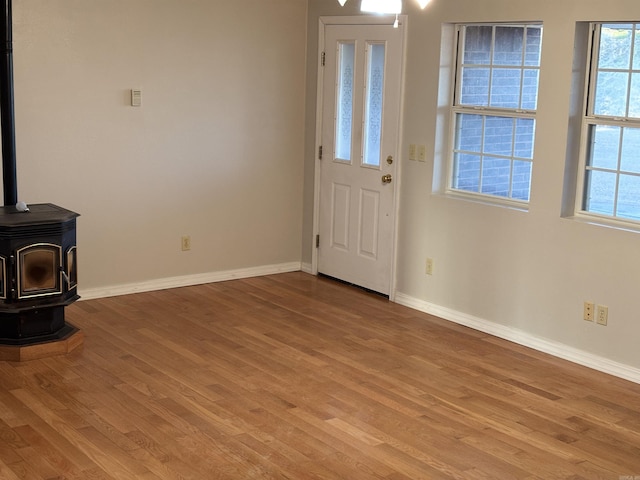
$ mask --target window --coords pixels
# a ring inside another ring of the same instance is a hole
[[[455,91],[452,112],[453,120],[453,152],[450,172],[449,191],[478,195],[525,205],[529,200],[533,158],[534,153],[535,117],[537,105],[542,35],[541,24],[496,25],[460,25],[457,29],[458,36]]]
[[[588,75],[585,115],[583,123],[582,167],[580,173],[578,196],[578,209],[586,214],[624,221],[640,222],[640,24],[626,23],[606,23],[592,25],[591,66]]]

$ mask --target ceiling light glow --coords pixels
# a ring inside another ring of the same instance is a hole
[[[365,12],[383,14],[397,14],[401,13],[402,7],[402,0],[362,0],[360,11]]]

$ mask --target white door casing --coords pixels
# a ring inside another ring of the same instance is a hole
[[[394,30],[391,20],[383,25],[324,24],[321,36],[325,64],[319,72],[319,103],[321,126],[318,133],[319,144],[322,148],[322,159],[317,159],[316,231],[319,235],[316,271],[387,295],[391,294],[395,253],[397,188],[404,25]]]

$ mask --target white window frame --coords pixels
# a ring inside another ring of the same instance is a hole
[[[466,26],[517,27],[533,26],[543,28],[542,22],[511,22],[507,23],[495,22],[485,22],[481,23],[462,23],[454,25],[455,35],[453,50],[455,55],[452,81],[453,85],[450,105],[449,128],[449,142],[445,193],[450,196],[497,205],[513,207],[523,210],[528,210],[531,196],[531,184],[529,192],[529,201],[496,195],[453,188],[455,167],[457,117],[461,114],[481,115],[487,117],[500,116],[515,119],[519,118],[532,119],[537,125],[536,116],[537,110],[510,108],[502,108],[487,106],[472,106],[458,104],[461,96],[462,82],[460,78],[461,73],[464,42],[462,31]],[[519,157],[510,157],[511,163]],[[533,171],[534,157],[531,161]],[[540,66],[530,68],[537,68],[541,72]],[[535,145],[535,129],[533,142]]]
[[[640,118],[630,117],[597,116],[593,112],[595,101],[599,51],[600,45],[600,33],[602,25],[619,24],[640,24],[640,20],[636,21],[610,21],[590,22],[589,27],[589,36],[587,52],[587,64],[585,80],[582,122],[580,138],[579,163],[576,188],[575,209],[575,216],[579,219],[602,225],[640,231],[640,219],[636,220],[629,218],[592,212],[585,209],[587,192],[586,183],[587,170],[602,170],[616,172],[617,177],[616,186],[621,172],[619,161],[616,170],[595,168],[588,165],[588,159],[590,151],[590,138],[591,128],[598,125],[606,125],[620,127],[631,127],[640,128]],[[618,198],[618,191],[616,187],[615,205],[617,206]],[[627,102],[626,106],[627,112],[629,107]],[[640,176],[640,172],[634,175]],[[640,34],[639,28],[636,33]]]

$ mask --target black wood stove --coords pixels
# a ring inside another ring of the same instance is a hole
[[[80,298],[77,294],[76,213],[51,204],[30,205],[28,212],[20,212],[15,207],[0,207],[0,344],[23,344],[55,340],[65,337],[73,331],[73,327],[65,323],[64,307]]]
[[[0,28],[0,113],[2,140],[2,159],[4,206],[0,208],[0,345],[30,345],[62,339],[72,334],[76,329],[65,322],[64,308],[78,299],[77,290],[76,218],[78,214],[52,204],[39,204],[27,206],[17,202],[15,131],[13,91],[12,32],[11,0],[0,0],[1,15]]]

